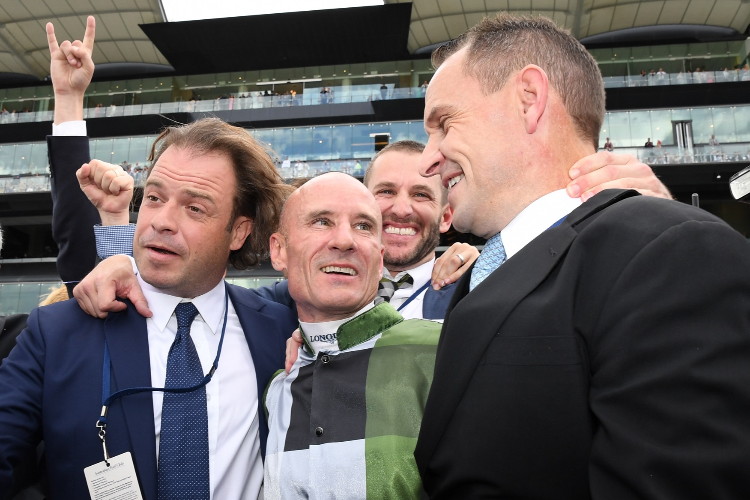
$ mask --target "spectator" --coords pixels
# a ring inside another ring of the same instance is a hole
[[[654,146],[654,145],[649,137],[646,142],[644,147],[647,148],[653,148]]]
[[[662,148],[662,142],[659,140],[658,139],[656,146],[656,148]]]
[[[56,288],[51,291],[40,303],[40,307],[67,300],[70,298],[68,294],[67,287],[63,284]]]
[[[665,84],[666,79],[667,75],[666,72],[664,72],[663,68],[659,68],[659,70],[657,74],[659,85],[661,85]]]
[[[327,102],[328,92],[326,87],[322,87],[320,91],[320,103],[323,104],[327,104]]]
[[[716,139],[714,134],[712,134],[710,139],[709,141],[709,145],[712,146],[716,146],[720,145],[718,139]]]
[[[612,150],[613,152],[614,147],[608,136],[606,139],[606,141],[604,147],[604,149],[611,152]]]
[[[380,88],[381,100],[387,100],[388,88],[385,83],[382,83],[382,84]]]

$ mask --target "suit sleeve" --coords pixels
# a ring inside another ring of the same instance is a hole
[[[590,403],[595,426],[589,468],[592,499],[720,498],[745,498],[750,490],[750,286],[750,247],[743,237],[723,223],[690,221],[672,227],[643,247],[625,267],[609,293],[592,336],[587,338],[591,372]]]
[[[289,293],[288,287],[288,283],[285,279],[284,281],[278,282],[270,286],[266,286],[253,289],[250,290],[257,295],[267,300],[284,305],[295,311],[296,309],[296,305]]]
[[[48,150],[51,175],[51,191],[53,203],[52,232],[59,249],[57,260],[58,272],[63,282],[76,282],[81,280],[94,268],[96,261],[95,239],[92,230],[93,225],[101,223],[98,212],[80,189],[75,173],[82,164],[90,161],[88,137],[74,136],[47,136]],[[76,283],[72,283],[67,286],[70,297]]]
[[[0,499],[13,487],[13,468],[31,454],[35,454],[36,447],[41,439],[41,431],[43,380],[46,353],[45,346],[39,328],[37,308],[29,316],[27,329],[18,337],[16,346],[0,368]]]

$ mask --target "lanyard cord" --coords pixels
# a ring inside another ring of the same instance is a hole
[[[225,311],[221,335],[216,357],[209,372],[200,383],[192,387],[180,388],[169,388],[139,387],[124,389],[110,395],[110,382],[111,360],[107,344],[105,340],[102,386],[102,412],[97,423],[97,427],[106,426],[107,422],[107,415],[108,407],[116,400],[129,395],[145,392],[154,392],[159,391],[173,393],[185,393],[194,391],[208,384],[211,380],[213,375],[218,367],[228,316],[228,288],[225,283]]]
[[[397,311],[400,311],[405,307],[413,300],[423,292],[430,284],[430,283],[429,279],[427,283],[426,283],[416,291],[409,297],[398,307]]]

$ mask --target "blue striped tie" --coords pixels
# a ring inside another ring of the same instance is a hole
[[[161,422],[158,471],[158,500],[208,500],[210,496],[208,432],[206,392],[205,386],[187,393],[164,393]],[[185,388],[200,384],[204,377],[203,370],[194,344],[190,335],[190,327],[198,312],[193,303],[179,303],[175,311],[178,324],[178,330],[168,356],[165,388]]]
[[[482,252],[477,260],[472,272],[470,280],[470,292],[496,269],[506,261],[506,252],[499,232],[487,241]]]

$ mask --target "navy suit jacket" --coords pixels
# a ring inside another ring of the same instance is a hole
[[[89,497],[83,469],[103,460],[102,449],[95,426],[102,404],[102,369],[105,338],[111,355],[111,392],[132,387],[151,386],[149,355],[146,321],[128,301],[126,311],[110,314],[105,321],[86,315],[74,300],[34,309],[28,319],[28,327],[18,338],[17,345],[0,368],[0,498],[11,488],[13,468],[43,438],[45,443],[50,487],[53,498],[80,499]],[[286,340],[296,326],[292,312],[287,307],[267,301],[243,288],[229,285],[229,294],[248,342],[256,372],[259,397],[273,373],[284,366]],[[140,393],[123,398],[113,403],[108,413],[107,446],[111,456],[131,451],[144,498],[155,500],[157,494],[155,433],[151,393]],[[261,448],[264,453],[268,431],[264,411],[258,402]]]

